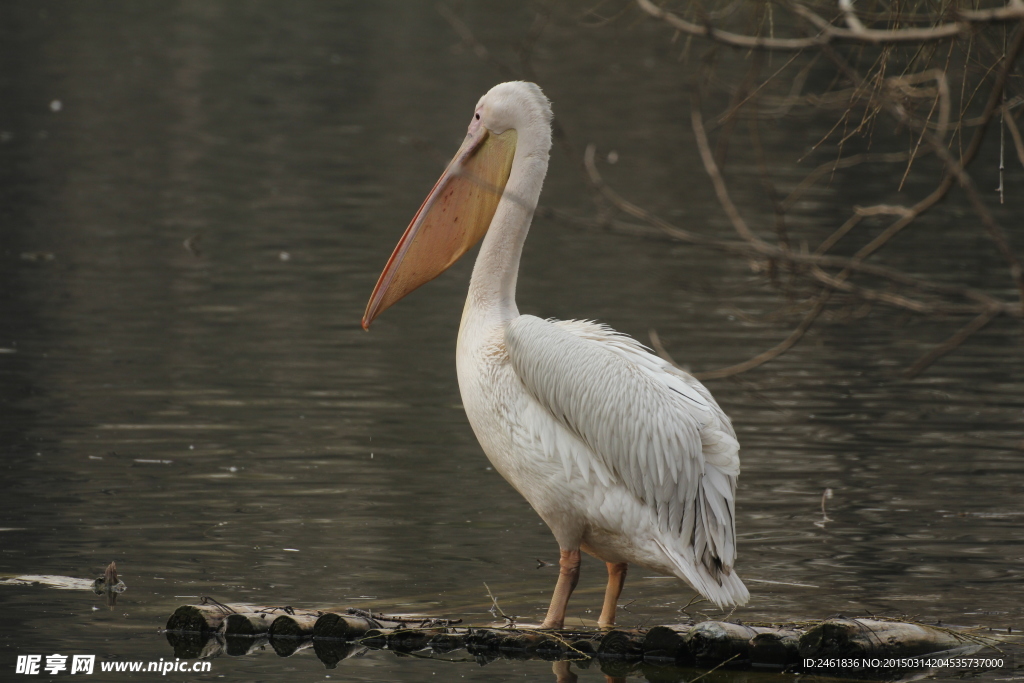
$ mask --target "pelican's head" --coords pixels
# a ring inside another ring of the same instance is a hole
[[[473,134],[474,126],[478,125],[495,134],[501,134],[510,129],[522,132],[529,131],[547,139],[548,145],[539,145],[545,154],[550,149],[550,128],[552,113],[549,101],[537,84],[521,81],[516,81],[498,84],[481,97],[474,110],[474,116],[469,128],[469,134]]]
[[[527,152],[525,156],[546,163],[551,143],[550,123],[552,115],[549,102],[537,85],[524,82],[510,82],[496,85],[477,102],[464,142],[410,223],[391,256],[373,291],[362,320],[365,330],[379,314],[415,289],[441,274],[482,238],[490,224],[509,178],[518,149]]]

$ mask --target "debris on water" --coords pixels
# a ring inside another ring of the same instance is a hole
[[[203,235],[198,233],[189,237],[183,241],[184,248],[190,252],[194,256],[198,258],[201,257],[202,253],[199,247],[199,243]]]
[[[93,583],[93,591],[98,594],[102,594],[108,592],[123,593],[126,589],[126,585],[118,578],[116,562],[112,561],[106,569],[103,576],[95,579]]]
[[[91,591],[99,595],[108,595],[108,605],[112,606],[117,594],[123,593],[128,587],[118,578],[115,562],[111,562],[105,570],[104,575],[93,580],[57,575],[34,575],[28,574],[5,578],[0,578],[0,585],[21,586],[39,585],[62,590],[74,590]]]
[[[826,523],[833,521],[832,519],[828,517],[826,510],[826,501],[832,499],[834,494],[832,488],[826,488],[822,495],[821,502],[822,520],[818,522],[815,522],[815,526],[823,528],[825,527]]]
[[[126,590],[126,586],[123,582],[119,580],[116,567],[116,562],[112,561],[106,569],[103,576],[98,578],[94,581],[93,590],[96,594],[105,596],[107,608],[114,608],[118,595]]]
[[[52,112],[58,112],[62,110],[63,106],[62,102],[58,99],[53,99],[50,103],[49,107]]]
[[[24,252],[19,255],[22,260],[33,262],[46,262],[55,260],[55,256],[52,252],[42,251],[35,251],[31,252]]]
[[[28,574],[5,578],[0,578],[0,585],[25,586],[40,585],[63,590],[92,590],[96,581],[56,575],[34,575]]]

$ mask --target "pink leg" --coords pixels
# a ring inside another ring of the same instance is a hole
[[[563,628],[567,604],[570,597],[578,581],[581,561],[580,549],[573,550],[560,550],[559,575],[547,614],[543,622],[540,626],[541,629],[558,629]]]
[[[628,567],[627,563],[611,563],[606,563],[608,574],[608,581],[602,611],[598,621],[599,628],[610,628],[614,626],[617,602],[624,585]]]

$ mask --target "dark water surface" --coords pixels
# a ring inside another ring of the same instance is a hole
[[[142,661],[174,656],[159,630],[175,607],[207,594],[224,601],[312,607],[361,606],[489,620],[485,581],[508,613],[538,618],[554,584],[555,542],[528,505],[488,466],[461,409],[454,367],[455,337],[471,263],[469,259],[383,316],[368,335],[359,328],[360,314],[391,247],[460,140],[476,99],[503,75],[466,49],[432,3],[24,2],[0,9],[0,399],[0,575],[51,574],[92,579],[113,559],[129,588],[111,611],[92,593],[0,586],[0,680],[13,680],[15,655],[63,653]],[[824,321],[795,352],[759,371],[708,384],[734,421],[743,447],[738,509],[739,565],[754,598],[733,616],[748,621],[879,614],[1004,628],[1024,622],[1024,368],[1020,325],[997,322],[915,382],[900,379],[900,370],[962,322],[924,322],[877,310],[856,322]],[[740,260],[667,241],[585,230],[538,218],[526,248],[518,295],[523,313],[600,319],[643,340],[655,327],[675,356],[700,371],[740,362],[784,338],[793,324],[776,296]],[[566,12],[538,41],[533,66],[573,144],[618,150],[620,162],[604,170],[624,195],[692,228],[726,229],[688,133],[687,69],[666,52],[669,35],[637,17],[588,29]],[[376,653],[346,661],[330,672],[308,652],[286,660],[270,652],[214,660],[212,672],[186,680],[503,680],[552,677],[546,663],[440,664]],[[624,596],[623,624],[675,623],[693,593],[680,583],[634,568]],[[515,1],[470,8],[464,18],[499,58],[516,65],[515,44],[528,34],[534,14]],[[542,201],[547,206],[584,211],[590,202],[575,159],[558,147]],[[923,259],[984,287],[997,280],[980,258],[925,247],[908,236],[901,259]],[[603,566],[587,559],[569,618],[595,619],[603,585]],[[823,218],[838,195],[871,192],[873,177],[851,175],[814,196]],[[1023,177],[1007,177],[1017,190],[998,216],[1019,228]],[[951,218],[938,218],[932,228],[974,245]],[[820,500],[826,487],[834,490],[823,525]]]

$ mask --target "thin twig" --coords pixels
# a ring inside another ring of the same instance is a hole
[[[668,351],[663,345],[657,332],[654,328],[649,328],[649,336],[651,344],[657,355],[677,368],[684,369],[679,365]]]
[[[998,311],[988,310],[975,318],[968,324],[947,340],[924,355],[905,371],[905,377],[911,379],[918,376],[938,359],[956,349],[971,336],[986,326],[998,315]]]
[[[712,371],[692,374],[700,381],[729,377],[753,369],[778,357],[783,354],[799,342],[824,309],[827,302],[831,295],[831,290],[824,290],[814,301],[814,305],[797,327],[790,334],[787,338],[774,347],[765,351],[742,363]]]
[[[515,618],[507,616],[501,609],[496,599],[486,582],[483,582],[488,595],[492,601],[492,606],[489,610],[493,616],[496,614],[510,623],[515,624]]]
[[[1007,111],[1005,118],[1005,123],[1010,133],[1013,140],[1019,161],[1024,167],[1024,140],[1013,116]]]

